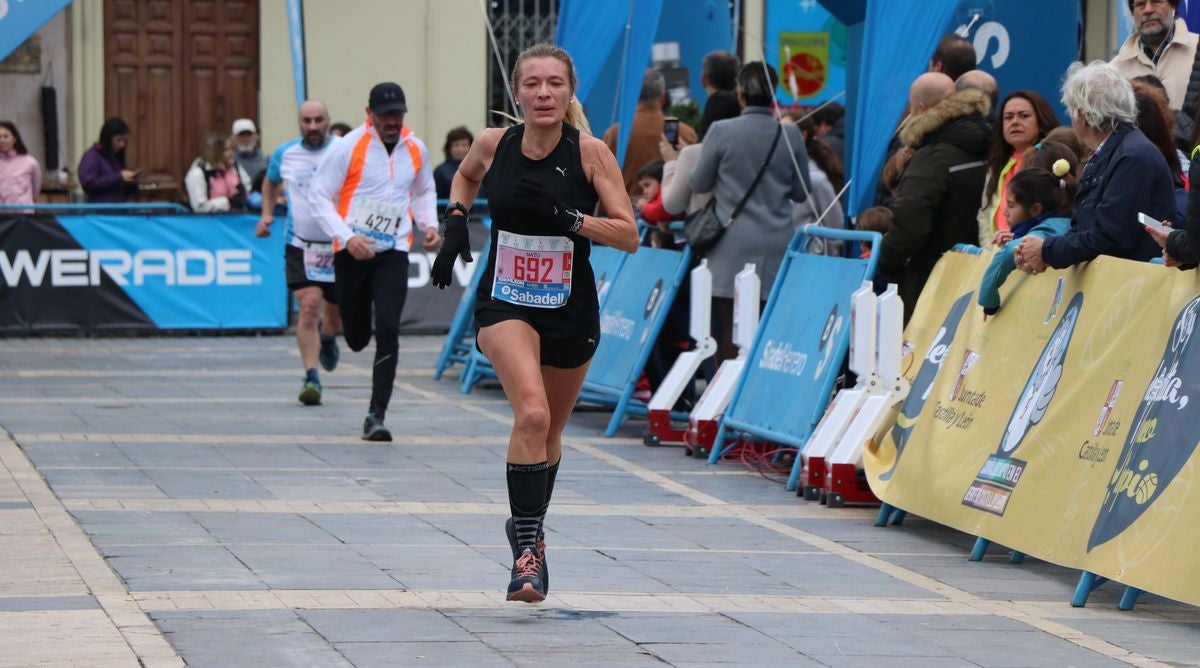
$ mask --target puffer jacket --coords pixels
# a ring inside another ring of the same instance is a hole
[[[990,137],[986,116],[990,111],[990,99],[984,92],[968,89],[954,94],[907,122],[899,136],[904,144],[916,149],[901,179],[892,205],[893,225],[884,237],[878,267],[883,277],[897,284],[904,303],[906,322],[934,266],[942,254],[958,243],[973,244],[978,241],[977,213],[986,175],[986,158]]]

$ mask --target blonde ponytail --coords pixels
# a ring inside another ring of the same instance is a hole
[[[567,106],[565,117],[565,122],[574,127],[584,134],[593,135],[582,105],[573,94]]]

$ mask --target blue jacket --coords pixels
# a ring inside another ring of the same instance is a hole
[[[992,315],[999,309],[1001,301],[999,291],[1009,275],[1016,267],[1014,252],[1023,237],[1016,237],[997,250],[984,274],[978,293],[977,301],[988,315]],[[1046,240],[1065,233],[1070,229],[1071,220],[1063,217],[1047,217],[1031,227],[1025,235],[1033,235]]]
[[[1177,218],[1172,175],[1161,153],[1141,132],[1132,126],[1122,123],[1093,155],[1085,167],[1076,198],[1071,229],[1065,234],[1047,239],[1042,250],[1043,260],[1052,267],[1064,268],[1105,255],[1146,262],[1160,255],[1160,249],[1137,221],[1139,211],[1159,220],[1171,220]]]

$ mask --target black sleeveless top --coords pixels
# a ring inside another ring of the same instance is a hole
[[[581,160],[579,131],[564,122],[560,141],[549,155],[539,160],[528,158],[521,151],[524,123],[507,130],[497,146],[493,161],[483,180],[492,218],[489,262],[478,286],[476,298],[476,317],[482,327],[507,319],[519,319],[529,323],[543,338],[560,339],[597,335],[599,331],[599,312],[597,292],[590,260],[591,241],[580,235],[573,235],[572,287],[566,304],[555,308],[543,308],[520,305],[492,298],[499,231],[531,236],[558,236],[545,221],[532,214],[516,201],[513,195],[518,179],[528,177],[542,181],[557,200],[588,214],[595,210],[599,197],[588,180]]]

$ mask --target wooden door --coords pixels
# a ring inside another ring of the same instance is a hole
[[[228,134],[233,120],[244,116],[258,121],[258,68],[259,0],[105,0],[106,116],[119,115],[132,126],[128,165],[144,168],[143,182],[178,188],[189,165],[200,154],[205,134],[212,132]]]

